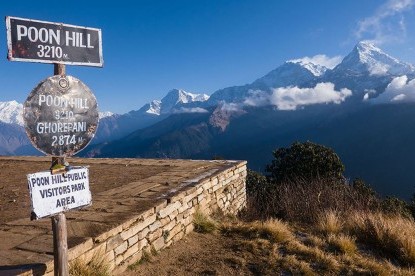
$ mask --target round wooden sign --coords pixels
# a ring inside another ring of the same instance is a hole
[[[48,78],[40,83],[29,95],[24,105],[23,117],[27,134],[34,147],[47,155],[60,156],[71,156],[85,148],[94,136],[98,126],[99,121],[99,117],[96,99],[92,92],[84,83],[72,76],[61,76],[57,75]]]

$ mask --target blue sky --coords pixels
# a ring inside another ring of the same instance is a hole
[[[415,27],[414,0],[371,0],[323,1],[295,0],[290,1],[256,0],[211,0],[85,1],[23,1],[3,2],[0,8],[1,16],[13,16],[92,27],[101,28],[103,37],[104,68],[67,66],[67,74],[75,76],[87,84],[95,94],[101,110],[122,113],[137,109],[153,99],[161,99],[171,88],[180,88],[191,92],[211,94],[218,89],[229,86],[249,83],[282,64],[286,60],[324,54],[329,57],[346,55],[359,40],[370,39],[391,55],[408,62],[415,63]],[[0,101],[16,100],[22,103],[33,88],[42,80],[53,74],[53,65],[47,64],[20,62],[10,62],[6,59],[7,51],[5,24],[3,20],[3,30],[0,34],[0,51],[4,58],[0,60]]]

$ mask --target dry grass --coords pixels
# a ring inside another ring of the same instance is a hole
[[[338,215],[335,211],[331,210],[329,210],[318,215],[317,225],[317,229],[321,232],[327,235],[340,233],[339,232],[343,229],[343,224],[340,219]]]
[[[383,257],[375,251],[368,250],[367,246],[355,232],[368,223],[368,219],[355,215],[341,219],[334,211],[330,211],[320,217],[316,225],[298,227],[276,219],[264,221],[224,223],[221,228],[222,235],[240,239],[238,250],[249,252],[257,256],[266,256],[266,264],[261,263],[262,273],[289,273],[295,275],[356,275],[415,275],[414,271],[409,264],[401,267],[389,261],[390,255]],[[403,249],[410,239],[407,234],[403,234],[406,242],[400,242],[401,256],[406,258],[410,249]],[[413,221],[401,221],[399,225],[407,227],[412,225]],[[400,220],[396,219],[389,222],[390,226]],[[355,224],[354,232],[349,226]],[[389,236],[393,231],[389,229]],[[312,229],[318,229],[317,233]],[[374,228],[379,229],[379,225]],[[389,247],[392,242],[388,242]]]
[[[415,224],[413,220],[397,216],[389,216],[379,213],[368,213],[356,212],[348,216],[346,229],[355,235],[360,241],[368,244],[378,250],[385,255],[392,258],[395,258],[407,266],[415,266]]]
[[[294,236],[288,225],[280,220],[276,219],[272,219],[263,222],[259,221],[256,221],[248,223],[226,224],[223,224],[221,228],[222,232],[226,234],[236,233],[251,239],[259,238],[269,240],[270,242],[277,243],[286,242],[294,238]]]
[[[332,234],[328,236],[328,243],[337,251],[347,255],[352,255],[356,253],[358,249],[356,243],[356,238],[345,234],[341,234],[337,235]]]
[[[196,211],[193,218],[194,230],[195,231],[201,233],[210,233],[216,230],[217,228],[216,222],[214,221],[207,215],[198,210],[199,211]]]
[[[103,254],[95,254],[89,263],[86,263],[82,260],[78,258],[70,264],[69,270],[69,274],[72,276],[107,276],[111,275],[109,267],[109,265],[105,259],[102,255]]]
[[[313,270],[308,262],[302,260],[298,260],[296,256],[294,255],[287,255],[283,257],[281,256],[277,256],[276,260],[281,266],[284,270],[288,271],[294,275],[318,275],[317,273],[313,271]]]

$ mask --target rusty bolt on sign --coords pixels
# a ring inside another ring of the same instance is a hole
[[[87,146],[94,136],[98,126],[99,118],[96,98],[88,87],[79,80],[71,76],[63,76],[55,75],[44,80],[30,93],[24,105],[23,117],[27,134],[33,145],[39,150],[48,155],[67,157],[75,154]]]

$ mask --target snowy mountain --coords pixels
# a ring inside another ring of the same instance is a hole
[[[22,126],[24,125],[22,114],[23,114],[23,105],[19,103],[16,101],[10,101],[6,102],[0,102],[0,121],[9,124],[16,124]]]
[[[166,96],[161,99],[161,101],[157,100],[153,100],[153,101],[143,106],[139,111],[145,113],[151,114],[153,115],[170,114],[175,112],[175,110],[179,110],[183,105],[192,103],[203,102],[207,101],[209,98],[209,96],[205,94],[196,94],[192,93],[179,89],[174,89],[169,91]]]
[[[350,99],[353,104],[359,103],[363,100],[367,100],[369,96],[374,99],[384,92],[387,86],[391,83],[394,78],[404,75],[410,76],[412,79],[415,73],[415,69],[413,65],[401,61],[387,54],[377,47],[367,41],[363,41],[358,43],[348,55],[332,70],[327,70],[325,74],[321,77],[321,81],[334,83],[338,87],[345,87],[353,91],[353,95]]]
[[[401,61],[387,54],[368,41],[362,41],[357,44],[349,54],[340,61],[339,57],[331,59],[322,54],[311,58],[307,57],[290,60],[250,84],[221,89],[213,93],[207,103],[211,106],[215,106],[223,102],[243,105],[247,104],[255,106],[271,105],[286,110],[285,106],[294,107],[290,110],[309,105],[333,103],[338,104],[342,103],[357,104],[369,99],[378,97],[396,77],[407,76],[409,80],[415,78],[415,66]]]
[[[333,70],[334,72],[339,71],[354,75],[361,74],[367,74],[375,76],[389,75],[398,76],[413,73],[415,69],[413,65],[400,61],[384,52],[373,44],[366,41],[362,41],[357,44],[349,55],[347,55],[339,65]]]
[[[106,112],[99,112],[99,118],[102,119],[108,117],[112,117],[110,116],[116,115],[114,113],[109,111],[104,111]]]

